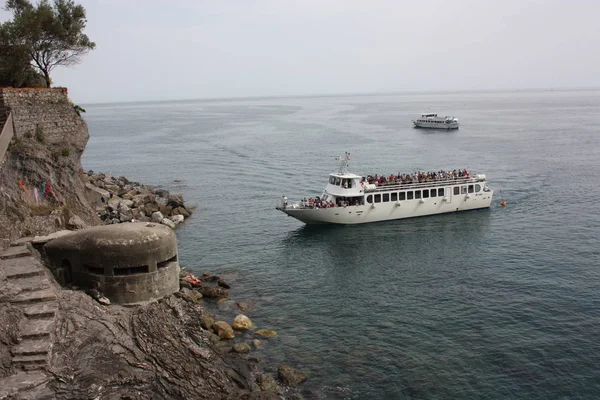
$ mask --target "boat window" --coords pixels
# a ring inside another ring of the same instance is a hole
[[[459,195],[460,193],[460,188],[457,186],[455,186],[453,190],[454,195]]]
[[[380,203],[381,201],[381,194],[376,194],[375,193],[374,198],[375,203]]]
[[[404,192],[400,192],[399,195],[399,200],[402,201],[406,199],[406,193]]]
[[[415,190],[415,199],[420,199],[421,197],[421,190]]]
[[[412,200],[413,198],[413,193],[412,191],[408,191],[407,194],[407,198],[408,200]]]
[[[461,186],[461,194],[466,194],[467,190],[467,189],[466,185],[462,185],[464,186]]]
[[[335,185],[335,177],[331,176],[330,175],[329,182],[329,183],[333,185],[334,183]]]
[[[336,186],[340,186],[341,180],[339,177],[336,177],[335,180],[335,184]]]
[[[444,190],[443,188],[439,188],[438,191],[438,195],[439,197],[443,197],[444,195]]]
[[[423,198],[429,198],[429,191],[430,190],[427,189],[423,190],[423,195],[422,193]]]
[[[477,184],[475,186],[475,192],[480,192],[481,190],[481,185]]]
[[[397,192],[393,192],[392,194],[391,192],[391,200],[392,202],[397,201],[398,197],[398,193]]]
[[[390,201],[389,194],[390,193],[384,193],[383,196],[383,202],[388,202]]]
[[[367,197],[367,201],[370,205],[371,204],[373,203],[373,199],[372,197],[374,196],[370,195],[368,196]]]
[[[437,189],[431,189],[431,197],[436,197],[437,193]]]
[[[468,185],[468,193],[474,193],[474,185]]]

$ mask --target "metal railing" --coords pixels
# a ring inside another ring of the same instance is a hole
[[[365,192],[368,193],[381,192],[393,190],[409,190],[425,188],[455,185],[481,182],[475,177],[470,177],[468,178],[462,177],[459,178],[435,181],[431,181],[416,183],[408,183],[404,184],[396,183],[389,184],[385,183],[381,184],[377,184],[375,190],[367,191],[366,189]]]
[[[14,134],[14,129],[13,124],[12,113],[9,114],[0,133],[0,169],[2,166],[2,161]]]

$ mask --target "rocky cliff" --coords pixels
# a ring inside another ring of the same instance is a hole
[[[16,89],[0,88],[0,124],[4,125],[8,115],[12,114],[14,129],[14,135],[3,160],[0,160],[0,248],[6,247],[11,240],[23,236],[44,234],[76,224],[96,225],[100,222],[85,195],[85,187],[80,159],[89,138],[87,126],[76,107],[69,101],[66,89]]]

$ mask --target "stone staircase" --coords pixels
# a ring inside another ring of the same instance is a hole
[[[9,301],[12,305],[21,308],[25,317],[19,327],[21,341],[12,347],[11,352],[13,366],[24,371],[43,370],[47,368],[52,346],[52,333],[54,328],[57,306],[56,288],[51,284],[47,274],[49,273],[39,260],[33,256],[30,250],[25,245],[17,245],[8,248],[0,254],[0,266],[9,283],[20,289],[19,293],[12,297]]]

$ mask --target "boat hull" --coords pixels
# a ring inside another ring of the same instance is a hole
[[[440,197],[416,200],[407,200],[403,201],[340,207],[316,209],[306,208],[286,208],[278,207],[279,210],[307,224],[339,224],[350,225],[401,219],[486,208],[490,207],[494,191],[490,191],[465,195],[455,195],[450,199],[445,199]]]
[[[457,122],[438,124],[440,123],[435,123],[421,122],[413,121],[414,126],[417,128],[438,129],[446,130],[457,129],[459,128],[459,123]]]

